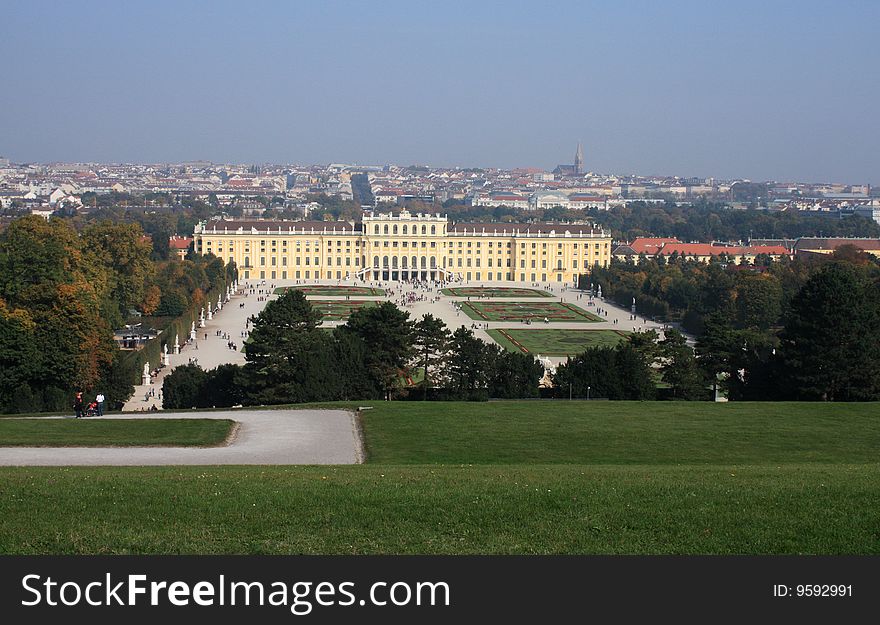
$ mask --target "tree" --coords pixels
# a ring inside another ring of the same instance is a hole
[[[238,377],[239,384],[247,389],[247,402],[259,404],[293,403],[328,399],[332,398],[332,387],[327,383],[338,375],[331,361],[332,337],[316,329],[322,313],[312,308],[301,291],[289,289],[276,300],[270,301],[255,321],[245,348],[246,363]]]
[[[674,329],[666,330],[664,340],[660,342],[660,350],[663,360],[661,368],[663,381],[671,386],[673,399],[693,400],[705,399],[707,383],[705,373],[699,366],[692,350],[687,344],[684,336]]]
[[[204,387],[208,377],[206,372],[196,364],[179,365],[164,378],[162,392],[164,409],[186,409],[199,407]]]
[[[26,310],[33,323],[33,339],[36,352],[33,373],[28,384],[35,394],[42,393],[44,409],[63,409],[69,404],[66,397],[73,389],[84,390],[92,389],[105,369],[112,363],[116,348],[101,306],[107,295],[108,278],[106,268],[83,254],[78,236],[66,222],[56,219],[47,222],[37,217],[28,216],[11,222],[0,242],[0,293],[10,308]]]
[[[880,283],[870,275],[868,268],[845,262],[830,262],[814,274],[792,300],[780,338],[782,358],[789,387],[798,399],[837,401],[868,401],[880,399]]]
[[[399,309],[390,302],[383,302],[377,306],[362,308],[353,312],[342,330],[351,332],[358,336],[367,347],[365,362],[367,368],[379,387],[383,389],[388,398],[401,376],[406,375],[412,347],[413,324],[409,319],[409,314]]]
[[[145,288],[153,273],[154,265],[150,259],[151,248],[140,227],[135,224],[116,224],[106,221],[88,226],[82,233],[83,246],[91,262],[99,263],[107,277],[107,295],[113,317],[110,324],[118,326],[128,315],[129,309],[141,303],[144,299]]]
[[[475,398],[479,389],[485,389],[487,384],[487,366],[488,362],[486,344],[481,340],[475,337],[472,331],[466,327],[462,326],[453,332],[450,341],[450,350],[451,354],[448,362],[449,378],[449,386],[456,391],[458,398],[469,399]]]
[[[495,345],[487,345],[486,349],[488,373],[488,392],[490,397],[497,398],[520,398],[537,397],[539,393],[539,383],[544,374],[544,366],[531,355],[518,352],[507,351]]]
[[[617,392],[611,394],[610,399],[646,400],[654,399],[656,394],[656,387],[649,362],[642,353],[627,343],[620,342],[614,349],[613,355],[614,373],[616,380]]]
[[[570,391],[572,396],[586,397],[589,389],[590,396],[618,400],[639,400],[652,399],[655,395],[655,386],[650,367],[643,353],[628,343],[622,342],[614,347],[603,346],[591,348],[559,365],[553,377],[553,383],[557,391],[557,395],[567,397]]]
[[[38,411],[42,409],[42,400],[35,396],[31,388],[31,381],[40,377],[39,365],[40,360],[34,336],[34,323],[27,311],[22,309],[10,310],[0,298],[0,412],[23,412]]]
[[[424,372],[424,378],[422,382],[423,392],[423,399],[427,399],[427,391],[430,386],[433,372],[432,365],[441,360],[446,353],[449,339],[449,332],[444,322],[430,314],[426,314],[415,324],[413,337],[418,363]]]
[[[241,369],[238,365],[226,363],[206,372],[206,376],[199,394],[199,407],[229,407],[244,404],[244,389],[236,383]]]
[[[777,278],[770,274],[757,274],[741,273],[737,280],[735,302],[737,324],[743,328],[756,328],[762,330],[766,330],[777,323],[782,311],[782,288]]]
[[[295,333],[308,332],[316,329],[320,322],[322,315],[320,311],[312,307],[301,290],[295,289],[287,289],[276,300],[270,301],[258,316],[253,325],[248,346],[248,352],[259,353],[261,348],[270,346],[266,343],[276,340],[280,341]]]
[[[381,398],[383,389],[377,385],[376,380],[370,375],[366,365],[368,347],[360,337],[349,331],[338,329],[334,332],[333,357],[334,369],[337,388],[337,398],[343,400],[368,399]]]
[[[149,286],[145,290],[143,300],[140,305],[139,308],[142,313],[146,315],[153,315],[158,310],[162,297],[161,290],[154,284]]]
[[[631,346],[645,358],[646,362],[652,364],[661,353],[661,349],[658,344],[659,336],[656,331],[652,329],[634,332],[627,337],[627,343]]]

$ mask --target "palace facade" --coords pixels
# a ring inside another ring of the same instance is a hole
[[[212,220],[198,224],[194,231],[194,248],[197,253],[214,255],[227,262],[234,259],[242,279],[293,280],[445,280],[575,283],[579,274],[588,273],[592,266],[607,266],[611,258],[611,234],[588,224],[550,224],[450,223],[446,215],[401,213],[366,213],[359,224],[340,222],[245,220]]]

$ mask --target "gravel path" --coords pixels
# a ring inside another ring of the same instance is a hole
[[[125,415],[124,419],[206,418],[231,419],[240,424],[236,435],[228,446],[207,448],[162,447],[158,448],[131,447],[95,448],[80,448],[0,447],[0,466],[43,466],[96,465],[133,466],[168,465],[252,465],[355,464],[363,461],[362,445],[353,413],[340,410],[236,410],[204,413],[186,413],[160,412],[141,416]],[[103,419],[121,418],[114,415]]]

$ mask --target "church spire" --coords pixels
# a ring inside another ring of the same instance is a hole
[[[574,161],[574,166],[575,174],[579,175],[583,173],[583,152],[582,145],[578,141],[576,153]]]

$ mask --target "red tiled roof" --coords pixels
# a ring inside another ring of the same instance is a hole
[[[664,255],[670,255],[674,253],[684,256],[717,256],[722,254],[726,254],[732,256],[766,254],[771,255],[785,255],[789,254],[788,250],[782,246],[756,246],[752,247],[744,246],[714,246],[710,244],[696,243],[667,243],[658,253]]]
[[[679,243],[678,239],[674,238],[652,238],[640,237],[635,239],[629,246],[638,254],[654,255],[667,244],[672,243]]]
[[[169,238],[169,247],[172,249],[183,250],[188,249],[190,244],[192,241],[192,237],[178,237],[174,236]]]

